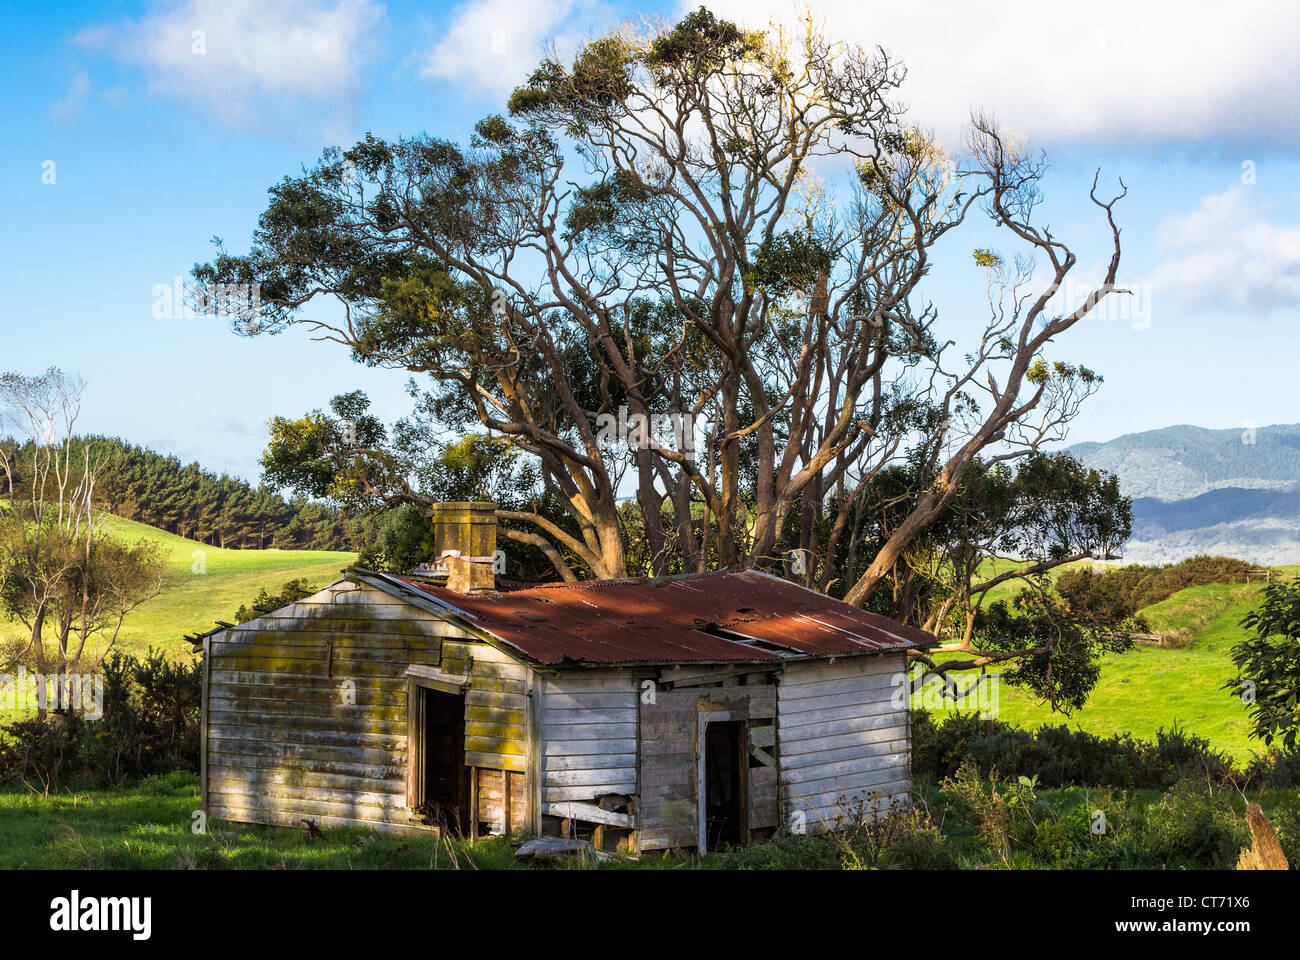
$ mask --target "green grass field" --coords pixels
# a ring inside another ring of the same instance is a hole
[[[1257,603],[1262,584],[1213,584],[1189,588],[1141,611],[1156,635],[1177,635],[1180,647],[1162,647],[1140,644],[1127,654],[1108,656],[1103,663],[1101,678],[1084,708],[1067,717],[1051,710],[1005,684],[999,688],[998,718],[1032,729],[1047,723],[1062,724],[1102,736],[1127,732],[1140,739],[1151,739],[1159,729],[1171,729],[1175,723],[1186,731],[1205,738],[1239,760],[1247,759],[1261,746],[1248,737],[1248,717],[1244,703],[1220,688],[1234,673],[1229,656],[1230,647],[1244,634],[1239,622]],[[1300,565],[1277,568],[1287,579],[1300,573]]]
[[[185,634],[208,630],[219,619],[229,621],[236,610],[253,599],[264,586],[273,592],[285,582],[299,577],[321,587],[338,578],[340,571],[355,560],[355,555],[347,552],[220,549],[170,534],[153,527],[108,515],[103,519],[108,531],[132,543],[143,538],[160,542],[168,554],[169,570],[162,594],[135,610],[127,619],[114,649],[137,654],[153,647],[178,656],[189,656],[191,647],[181,639]],[[20,637],[22,625],[0,623],[0,637]]]
[[[472,841],[440,838],[431,833],[384,837],[362,827],[327,829],[322,839],[310,839],[305,828],[291,829],[216,821],[207,831],[194,831],[199,803],[198,776],[177,772],[120,788],[46,795],[13,787],[0,789],[0,870],[79,869],[273,869],[431,869],[452,870],[525,869],[513,855],[522,838],[492,837]],[[1034,815],[1043,821],[1053,812],[1063,826],[1051,834],[1052,861],[1043,861],[1044,851],[1015,850],[1008,862],[999,862],[976,831],[974,823],[931,782],[917,782],[918,796],[931,811],[957,859],[949,865],[987,869],[1060,867],[1060,856],[1074,856],[1066,864],[1077,869],[1099,841],[1089,833],[1089,813],[1101,802],[1113,817],[1118,840],[1137,833],[1136,814],[1163,822],[1165,831],[1191,833],[1200,845],[1207,830],[1223,830],[1223,820],[1210,824],[1170,807],[1169,795],[1157,790],[1120,791],[1079,789],[1039,790]],[[647,854],[638,858],[576,859],[557,864],[558,869],[837,869],[846,865],[824,839],[796,837],[701,857],[689,850]],[[1240,846],[1250,842],[1243,814],[1245,798],[1231,791],[1220,792],[1231,812],[1225,814],[1234,833],[1220,862],[1200,865],[1230,867]],[[1295,789],[1249,793],[1276,822],[1297,804]],[[1294,844],[1294,834],[1287,833],[1283,844]]]

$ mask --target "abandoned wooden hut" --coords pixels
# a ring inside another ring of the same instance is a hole
[[[910,724],[905,682],[906,651],[933,645],[933,636],[766,574],[753,571],[537,585],[496,582],[495,517],[491,503],[446,504],[435,513],[439,564],[417,577],[354,570],[309,598],[204,637],[202,801],[209,818],[272,824],[368,825],[381,830],[450,828],[472,835],[504,832],[582,836],[608,849],[711,848],[763,838],[782,823],[815,832],[857,804],[893,804],[910,797]]]

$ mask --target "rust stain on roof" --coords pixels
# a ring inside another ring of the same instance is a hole
[[[500,583],[497,590],[465,595],[418,578],[384,576],[467,618],[472,624],[539,663],[622,664],[730,661],[757,662],[800,656],[825,657],[925,648],[937,643],[935,636],[765,573],[721,572],[654,580],[642,578],[534,585]]]

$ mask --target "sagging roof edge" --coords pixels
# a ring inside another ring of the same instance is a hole
[[[385,573],[350,567],[344,571],[344,579],[362,582],[460,627],[481,641],[542,672],[576,668],[593,669],[648,667],[688,663],[692,666],[737,665],[752,664],[769,666],[773,670],[786,663],[907,653],[905,648],[850,651],[831,654],[793,654],[771,658],[711,660],[685,660],[679,659],[588,662],[566,659],[558,663],[548,663],[534,658],[512,643],[471,622],[475,616],[435,597],[419,591],[397,578]],[[940,643],[936,637],[931,644],[914,644],[908,649],[923,649]],[[819,597],[826,597],[806,587],[799,587]],[[771,577],[784,583],[792,583],[777,577]],[[738,636],[746,635],[727,629]]]

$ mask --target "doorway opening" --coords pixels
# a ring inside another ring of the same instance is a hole
[[[424,822],[435,825],[461,836],[468,830],[470,821],[470,806],[469,770],[465,763],[465,698],[463,694],[454,694],[419,686],[419,742],[416,746],[418,760],[416,769],[417,809]]]
[[[744,721],[726,720],[706,723],[703,736],[702,807],[703,820],[701,832],[705,850],[715,850],[726,844],[740,844],[745,842],[743,771],[744,752],[742,748],[745,729]]]

